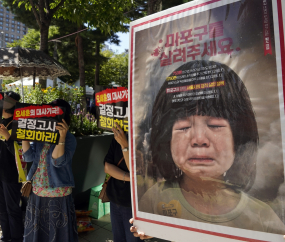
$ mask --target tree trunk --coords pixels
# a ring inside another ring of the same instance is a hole
[[[49,25],[42,23],[42,26],[40,30],[40,50],[47,54],[49,54],[48,51],[48,39]],[[40,84],[42,88],[46,88],[46,82],[47,82],[46,78],[39,78],[39,84]]]
[[[83,49],[83,40],[79,32],[77,35],[77,43],[78,55],[78,59],[79,73],[80,87],[83,87],[84,93],[83,97],[82,98],[82,109],[83,107],[86,111],[86,99],[85,74],[84,54]],[[78,26],[78,31],[82,30],[83,28],[83,26],[81,25]]]
[[[40,50],[47,54],[49,54],[48,51],[48,37],[49,29],[49,25],[47,25],[43,23],[42,22],[42,26],[40,30]]]
[[[148,0],[148,15],[150,15],[154,13],[158,12],[162,10],[162,0]]]
[[[100,66],[99,62],[95,62],[95,75],[94,86],[94,90],[96,90],[96,86],[99,85],[99,80]],[[99,41],[96,41],[96,57],[99,57],[100,53],[100,45]]]

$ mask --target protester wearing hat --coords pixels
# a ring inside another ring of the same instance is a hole
[[[46,241],[61,242],[65,241],[72,242],[78,242],[77,228],[75,212],[73,200],[71,193],[74,186],[74,178],[72,172],[72,160],[76,147],[76,138],[68,131],[71,118],[71,107],[67,102],[61,99],[57,99],[50,104],[65,108],[65,115],[63,120],[57,124],[56,129],[59,131],[60,137],[58,145],[53,144],[38,142],[29,143],[28,141],[22,141],[23,153],[25,162],[33,162],[26,180],[32,180],[33,188],[29,198],[26,213],[24,228],[24,242],[33,242]]]
[[[3,110],[2,117],[3,115],[2,121],[0,125],[0,134],[1,138],[0,143],[0,208],[0,222],[2,233],[1,241],[5,241],[18,242],[23,241],[23,233],[22,212],[19,204],[20,204],[21,195],[20,190],[22,184],[18,182],[18,173],[16,165],[15,158],[14,141],[10,139],[10,134],[9,132],[12,128],[13,112],[14,114],[15,105],[20,99],[20,95],[14,92],[10,91],[5,93],[4,98]]]

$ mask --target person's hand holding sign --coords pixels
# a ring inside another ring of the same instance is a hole
[[[119,125],[115,122],[114,125],[116,126],[112,128],[112,130],[114,133],[114,137],[119,144],[120,144],[122,149],[124,149],[128,147],[128,142],[126,136],[124,132]]]
[[[6,141],[7,141],[10,137],[11,136],[6,127],[2,124],[0,124],[0,135],[4,137]]]
[[[139,232],[137,231],[137,227],[133,226],[131,226],[130,229],[131,232],[133,233],[134,237],[138,237],[142,240],[146,239],[150,239],[153,238],[153,237],[145,235],[144,232]],[[132,217],[129,221],[130,224],[133,224],[134,220]]]
[[[124,132],[119,125],[115,122],[114,125],[115,127],[112,128],[112,130],[114,133],[114,137],[116,141],[120,144],[123,152],[123,154],[126,164],[129,170],[129,162],[128,145],[128,141]]]
[[[69,128],[69,127],[65,121],[66,120],[62,119],[63,122],[59,122],[56,127],[57,131],[58,129],[59,131],[60,136],[59,143],[64,142],[65,142],[66,135]]]
[[[63,119],[61,120],[64,122],[59,122],[56,127],[56,128],[59,132],[60,136],[58,146],[57,144],[54,150],[53,149],[52,158],[55,159],[56,159],[64,155],[65,151],[65,143],[66,135],[68,131],[69,127],[65,120]]]

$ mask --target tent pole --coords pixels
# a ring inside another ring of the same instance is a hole
[[[33,88],[35,88],[35,81],[36,71],[34,66],[33,80]]]
[[[22,101],[24,104],[24,94],[23,81],[22,73],[22,69],[20,66],[21,83],[21,87]]]

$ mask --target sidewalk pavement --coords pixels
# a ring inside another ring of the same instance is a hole
[[[112,227],[111,228],[110,214],[108,214],[98,219],[92,219],[92,224],[95,230],[94,231],[86,232],[79,233],[79,242],[113,242]],[[144,240],[144,242],[167,242],[167,241],[160,239],[155,238],[148,240]],[[1,228],[0,226],[0,238],[2,234]]]
[[[95,229],[94,231],[79,233],[79,242],[113,242],[112,228],[110,218],[110,214],[108,214],[98,219],[92,219],[92,224]],[[161,239],[154,238],[152,238],[154,239],[144,240],[144,242],[169,242]]]

